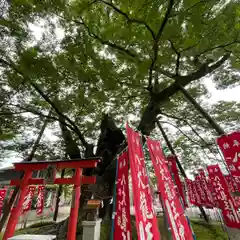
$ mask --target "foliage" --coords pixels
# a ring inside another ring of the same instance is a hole
[[[96,144],[103,112],[109,112],[119,126],[129,118],[133,118],[132,124],[144,133],[160,139],[159,131],[153,129],[155,118],[160,117],[163,124],[186,169],[190,169],[207,156],[218,160],[214,139],[216,135],[206,122],[186,100],[179,91],[178,85],[185,87],[226,130],[233,129],[239,124],[238,103],[223,102],[211,105],[204,101],[210,94],[203,80],[205,78],[215,83],[218,88],[223,89],[237,86],[239,82],[239,21],[240,15],[237,1],[226,2],[218,0],[204,1],[186,0],[182,1],[164,0],[150,2],[146,0],[116,1],[99,0],[69,1],[64,0],[44,1],[12,1],[3,8],[0,20],[0,33],[2,37],[0,41],[0,88],[1,92],[0,105],[0,143],[2,152],[13,151],[23,157],[29,152],[35,137],[47,112],[53,107],[54,112],[49,118],[48,134],[45,134],[36,154],[36,159],[61,158],[65,155],[65,144],[61,138],[62,134],[58,124],[60,114],[64,119],[64,123],[70,131],[82,154],[88,143]]]

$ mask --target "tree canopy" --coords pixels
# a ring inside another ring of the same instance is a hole
[[[9,159],[11,154],[19,154],[22,159],[31,160],[32,156],[40,160],[66,157],[75,158],[98,156],[103,159],[97,169],[84,172],[85,175],[97,174],[97,183],[90,192],[105,198],[112,195],[115,176],[115,156],[124,147],[124,125],[127,120],[143,134],[161,138],[159,130],[155,128],[157,118],[166,131],[185,169],[192,170],[208,161],[220,161],[215,142],[217,134],[191,103],[187,101],[183,92],[184,88],[227,132],[239,128],[239,102],[223,102],[211,103],[205,100],[211,97],[206,83],[213,82],[218,90],[239,86],[240,50],[240,12],[239,1],[234,0],[93,0],[0,0],[0,143],[1,159]],[[65,239],[66,225],[64,222],[56,231],[61,239]],[[89,191],[81,190],[80,210],[89,196]],[[5,213],[0,222],[0,229],[4,225]],[[106,209],[100,212],[101,217],[106,215]],[[164,141],[160,141],[167,152]],[[9,202],[14,202],[14,196]]]
[[[238,1],[204,0],[163,0],[159,1],[137,0],[126,1],[94,0],[73,1],[63,0],[26,0],[8,1],[1,1],[0,24],[0,63],[1,78],[0,118],[1,123],[0,135],[2,150],[28,151],[44,117],[47,117],[49,109],[53,109],[52,115],[48,117],[52,135],[56,136],[58,140],[42,142],[39,150],[43,156],[63,155],[64,144],[58,122],[65,126],[71,134],[72,139],[83,153],[90,143],[96,145],[103,113],[109,113],[120,127],[131,115],[132,123],[144,134],[160,134],[155,128],[155,119],[160,117],[165,127],[170,124],[177,129],[172,140],[182,157],[186,159],[186,167],[193,162],[194,152],[199,146],[207,151],[213,151],[215,133],[210,129],[208,124],[186,100],[180,92],[180,86],[185,87],[192,96],[199,101],[212,116],[227,129],[235,129],[239,123],[239,102],[222,102],[212,105],[207,105],[203,98],[211,95],[203,81],[204,77],[214,82],[219,90],[237,86],[239,82],[240,52],[240,14]]]

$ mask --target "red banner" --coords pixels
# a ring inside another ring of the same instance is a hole
[[[215,186],[214,188],[213,183],[211,179],[209,178],[207,178],[207,184],[208,188],[211,193],[213,199],[213,203],[214,207],[219,208],[220,208],[219,206],[217,194],[215,190]]]
[[[194,192],[193,191],[193,181],[189,179],[186,179],[186,183],[187,189],[188,199],[190,203],[190,204],[195,205],[196,205],[196,201]]]
[[[128,240],[132,239],[131,225],[130,208],[129,192],[128,177],[128,154],[129,153],[125,152],[119,156],[118,161],[117,174],[116,195],[116,207],[114,219],[115,224],[114,225],[114,239],[124,239]]]
[[[160,191],[165,209],[167,213],[169,223],[172,231],[172,235],[174,240],[186,239],[190,240],[193,239],[192,232],[185,215],[184,216],[184,211],[176,192],[174,184],[169,170],[167,165],[159,142],[152,140],[148,138],[147,143],[151,159],[154,167],[158,185],[158,190]]]
[[[132,129],[127,125],[126,127],[127,131],[128,145],[131,171],[132,181],[132,185],[134,201],[135,212],[137,229],[139,239],[149,239],[160,240],[160,234],[158,228],[158,222],[155,214],[153,208],[153,201],[150,189],[148,177],[146,172],[145,165],[144,156],[141,144],[141,139],[138,133]]]
[[[4,201],[5,196],[7,192],[7,189],[0,189],[0,216],[2,213],[2,209]]]
[[[234,132],[228,135],[224,135],[220,137],[217,139],[217,143],[219,146],[222,152],[226,162],[232,175],[233,175],[235,182],[237,183],[238,191],[240,191],[240,132]]]
[[[201,205],[205,206],[207,203],[206,195],[204,189],[202,188],[202,184],[201,179],[199,175],[198,174],[195,178],[196,186],[197,193],[199,194]]]
[[[186,179],[186,181],[188,196],[189,202],[193,205],[197,206],[201,206],[201,200],[199,195],[197,191],[197,182],[194,180]]]
[[[233,192],[237,191],[236,190],[234,184],[234,180],[233,180],[231,175],[226,175],[224,176],[225,178],[227,183],[230,193]]]
[[[205,194],[206,200],[205,198],[206,202],[206,207],[210,207],[211,208],[215,206],[212,194],[210,189],[209,188],[209,187],[206,176],[203,169],[200,169],[199,172],[199,176],[201,183],[202,188]]]
[[[230,175],[225,175],[225,177],[229,190],[229,191],[232,196],[232,193],[237,192],[237,186],[232,176]],[[237,196],[233,196],[233,198],[237,206],[240,207],[240,197]]]
[[[168,165],[170,169],[171,173],[172,172],[176,185],[178,189],[179,194],[182,199],[185,209],[186,208],[188,207],[185,197],[183,189],[182,183],[180,179],[178,170],[176,162],[176,156],[172,155],[167,157]]]
[[[25,197],[22,209],[23,214],[24,213],[30,210],[31,208],[32,202],[32,198],[33,198],[36,187],[34,186],[29,186],[28,190],[28,194]]]
[[[238,215],[237,208],[234,203],[234,201],[230,193],[225,179],[224,176],[221,171],[220,167],[217,165],[212,165],[207,167],[208,173],[209,171],[209,176],[211,180],[214,187],[215,193],[216,191],[219,207],[221,208],[223,216],[226,226],[233,228],[240,228],[240,216]]]
[[[201,206],[202,204],[200,196],[197,189],[197,183],[195,179],[192,183],[193,188],[193,192],[196,203],[195,205],[197,206]]]
[[[38,186],[38,193],[37,197],[36,210],[37,215],[38,215],[42,214],[44,207],[44,191],[45,187],[43,186]]]

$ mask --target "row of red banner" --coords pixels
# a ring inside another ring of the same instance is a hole
[[[161,240],[156,214],[153,205],[153,200],[150,187],[146,166],[145,167],[144,155],[141,142],[141,136],[127,125],[128,152],[125,152],[120,155],[118,159],[118,165],[115,202],[116,206],[114,217],[114,231],[113,233],[114,239],[123,239],[130,240],[132,235],[131,230],[130,207],[128,184],[128,171],[129,161],[131,172],[133,198],[135,211],[137,234],[138,232],[138,239],[148,239]],[[157,184],[161,197],[171,230],[172,234],[174,240],[185,239],[189,240],[194,239],[191,228],[184,213],[183,204],[187,205],[179,176],[177,167],[174,160],[169,159],[167,160],[164,155],[159,142],[148,138],[147,143],[151,159],[153,164],[157,179]],[[171,173],[176,183],[177,187],[175,185]],[[181,197],[183,201],[182,205],[180,201]],[[172,173],[168,169],[172,169]]]
[[[22,212],[23,214],[30,210],[31,210],[32,202],[33,198],[36,188],[36,186],[29,186],[27,196],[26,194],[22,208]],[[37,198],[36,209],[37,215],[38,215],[42,214],[44,207],[44,191],[45,187],[43,186],[39,186],[38,189]],[[0,189],[0,216],[2,212],[3,203],[7,193],[7,189],[5,187],[4,189]],[[13,192],[13,190],[11,190],[9,195],[8,198],[10,199]]]
[[[210,208],[216,207],[221,209],[225,224],[229,227],[240,228],[240,216],[238,212],[239,204],[239,199],[237,202],[231,194],[231,188],[229,187],[229,183],[230,176],[224,176],[219,166],[217,165],[211,165],[207,167],[208,174],[207,178],[203,170],[200,170],[199,173],[194,180],[187,179],[186,182],[189,201],[192,204],[196,206],[204,206]]]
[[[204,170],[200,169],[198,174],[195,176],[195,180],[186,179],[186,183],[188,195],[189,202],[196,206],[203,206],[207,207],[212,208],[216,207],[221,209],[225,224],[229,227],[236,228],[240,228],[240,216],[238,212],[240,205],[240,197],[235,196],[234,193],[240,192],[240,148],[240,132],[235,132],[230,134],[221,136],[217,140],[218,145],[222,152],[228,168],[230,175],[224,175],[218,165],[211,165],[207,167],[208,177],[205,174]]]
[[[222,137],[217,138],[217,143],[222,152],[227,165],[231,175],[234,179],[237,185],[237,189],[240,193],[240,132],[233,132],[233,133],[226,135],[220,136]]]
[[[115,240],[119,235],[126,239],[131,239],[130,209],[128,183],[128,161],[130,161],[132,184],[137,230],[140,239],[160,239],[156,215],[153,208],[153,203],[141,142],[141,136],[127,125],[128,152],[124,152],[119,158],[118,165],[116,203],[115,230]],[[240,155],[240,132],[229,135],[221,136],[217,141],[226,161],[228,167],[230,171],[230,175],[224,176],[218,165],[212,165],[207,167],[208,177],[201,168],[193,181],[185,178],[189,202],[194,205],[199,206],[204,206],[210,208],[220,208],[226,225],[229,227],[240,228],[240,216],[238,212],[240,205],[240,198],[232,195],[233,192],[239,192],[240,186],[240,165],[239,161]],[[184,214],[184,208],[188,207],[184,190],[184,185],[180,179],[176,162],[176,157],[172,156],[165,158],[159,142],[148,138],[147,141],[148,148],[155,172],[157,180],[158,189],[161,195],[161,199],[171,228],[173,239],[193,239],[192,231]]]
[[[169,169],[172,174],[172,176],[175,181],[175,182],[177,189],[182,201],[183,201],[184,208],[187,208],[188,206],[184,192],[183,184],[182,183],[180,179],[179,172],[177,167],[177,163],[176,156],[169,156],[166,158]]]

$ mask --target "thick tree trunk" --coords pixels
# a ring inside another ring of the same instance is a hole
[[[219,135],[223,135],[225,133],[224,131],[218,123],[203,109],[198,103],[184,88],[185,87],[179,86],[181,92],[182,92],[189,102],[193,103],[192,104],[201,115],[207,120],[210,125]]]
[[[78,222],[77,235],[82,235],[82,230],[81,223],[85,216],[84,206],[85,206],[88,199],[93,195],[100,199],[104,199],[108,198],[112,195],[112,191],[115,180],[116,164],[111,165],[116,155],[120,148],[121,143],[125,140],[124,136],[120,129],[117,128],[113,121],[108,115],[104,115],[102,121],[100,128],[101,128],[101,133],[99,137],[97,148],[95,156],[102,158],[101,162],[96,169],[91,169],[83,172],[84,175],[95,175],[97,178],[97,183],[93,186],[83,186],[81,189],[80,205],[79,210]],[[61,124],[62,133],[66,146],[66,150],[70,158],[75,157],[79,158],[79,150],[76,143],[72,138],[71,133],[66,126]],[[66,239],[68,220],[65,220],[61,225],[59,229],[57,229],[57,239]],[[89,146],[85,146],[86,150],[85,155],[86,158],[94,156],[93,151],[93,146],[89,144]],[[101,209],[101,217],[105,217],[108,212],[105,210],[109,208],[109,204],[106,200],[104,208],[105,209]]]
[[[19,187],[16,187],[15,186],[14,191],[9,201],[5,202],[3,208],[3,213],[0,222],[0,232],[1,232],[7,220],[11,209],[17,195],[19,191]],[[49,118],[47,118],[52,115],[52,110],[50,110],[47,117],[44,121],[37,138],[34,143],[31,151],[24,161],[32,161],[32,160],[40,142],[44,132],[47,126]],[[23,177],[23,173],[21,177],[21,178]]]
[[[174,149],[165,132],[159,121],[160,120],[157,120],[157,124],[160,130],[167,145],[172,154],[176,157],[176,161],[181,173],[184,178],[187,178],[187,176],[184,169],[183,168],[176,154]],[[203,207],[200,206],[199,209],[206,222],[208,223],[210,222],[208,217]]]

